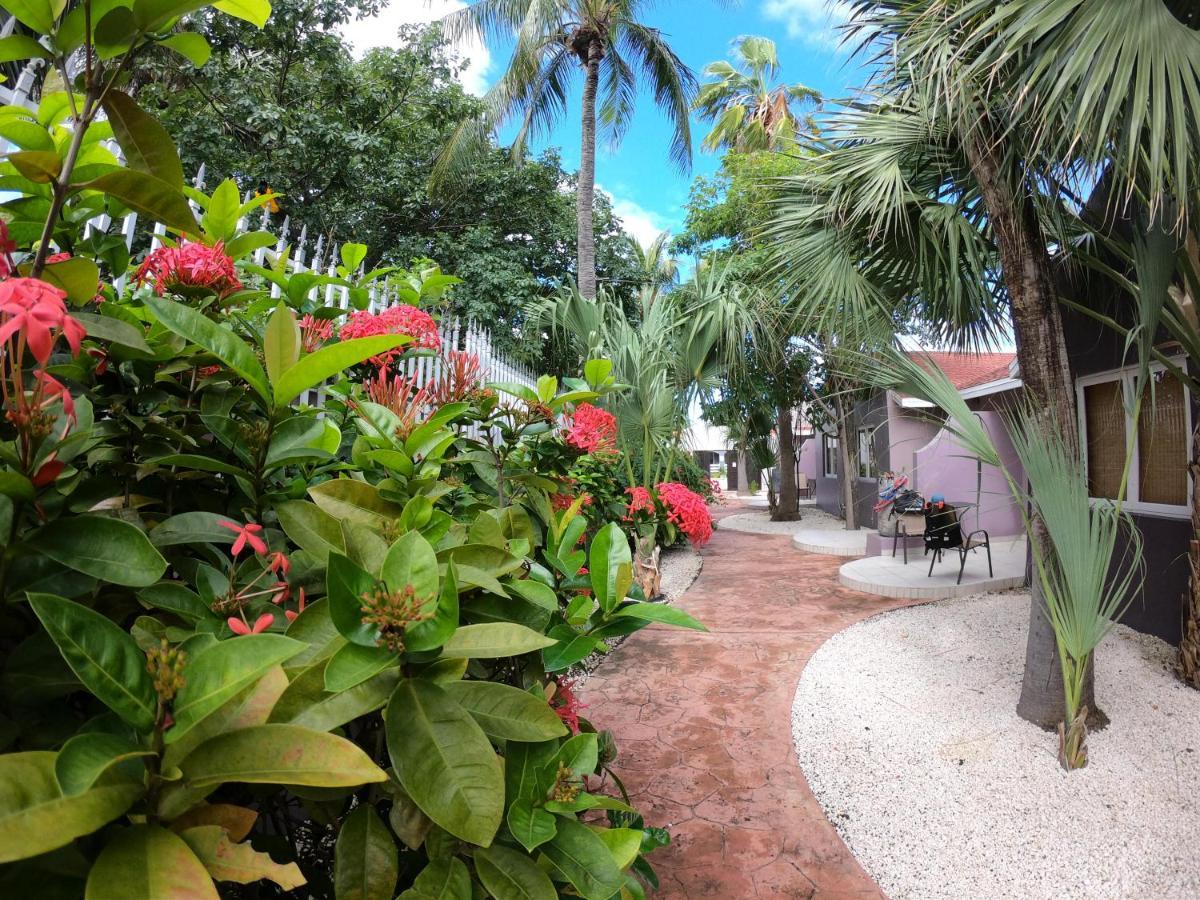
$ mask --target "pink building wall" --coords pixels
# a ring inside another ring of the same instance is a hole
[[[799,472],[806,474],[811,482],[817,477],[820,460],[820,448],[821,442],[819,433],[805,437],[801,446],[798,460]]]
[[[930,418],[928,409],[905,409],[899,405],[896,395],[889,393],[887,406],[888,418],[888,466],[895,474],[906,473],[909,477],[909,488],[920,490],[920,474],[916,465],[916,452],[931,442],[941,428],[939,422]]]
[[[984,528],[992,538],[1022,534],[1024,530],[1019,508],[1013,499],[1003,474],[992,466],[984,465],[980,471],[975,457],[949,432],[943,429],[937,432],[936,436],[914,454],[918,489],[928,501],[934,494],[942,494],[948,502],[977,502],[980,506],[968,514],[963,524],[971,529]],[[1001,416],[997,412],[981,411],[976,413],[991,437],[1005,466],[1019,481],[1023,480],[1023,474]]]

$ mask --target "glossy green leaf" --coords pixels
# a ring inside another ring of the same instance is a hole
[[[346,643],[334,625],[330,616],[328,599],[322,598],[308,603],[305,610],[289,624],[286,632],[287,636],[300,641],[306,645],[305,649],[289,659],[283,667],[291,675],[304,669],[318,661],[327,659]]]
[[[376,624],[364,623],[363,597],[377,589],[377,580],[356,564],[340,553],[330,553],[327,563],[327,593],[331,620],[339,633],[351,643],[370,648],[378,647],[379,629]]]
[[[241,691],[253,684],[272,667],[285,661],[305,648],[303,643],[281,635],[265,633],[240,636],[220,642],[202,651],[188,661],[184,669],[184,685],[175,698],[173,710],[176,723],[166,732],[165,739],[168,744],[179,740],[193,727]]]
[[[86,189],[102,191],[114,197],[133,210],[178,231],[182,234],[196,234],[199,230],[190,206],[181,190],[150,174],[132,169],[124,168],[107,172],[79,186]]]
[[[378,528],[385,528],[403,513],[403,506],[383,499],[375,486],[349,478],[341,478],[320,483],[309,488],[309,495],[318,506],[336,519],[353,521]]]
[[[75,312],[71,314],[84,325],[89,338],[105,341],[147,354],[153,353],[150,347],[146,342],[143,329],[113,316],[81,312]]]
[[[85,257],[76,256],[62,261],[46,265],[42,273],[41,278],[66,292],[68,301],[75,306],[80,306],[93,300],[97,293],[100,280],[100,270],[96,263]]]
[[[537,743],[513,743],[505,745],[505,791],[507,802],[512,803],[519,799],[541,802],[554,780],[547,774],[548,764],[558,751],[560,745],[558,740]]]
[[[597,734],[593,732],[585,732],[573,736],[562,745],[546,767],[546,772],[553,773],[557,771],[560,764],[571,770],[575,775],[586,776],[594,774],[598,765],[599,755]]]
[[[55,762],[55,773],[64,796],[76,796],[91,788],[110,767],[126,760],[155,755],[126,737],[104,732],[84,732],[69,739],[62,747]]]
[[[216,736],[198,747],[179,765],[190,788],[211,790],[226,782],[260,783],[324,787],[353,787],[387,780],[387,775],[353,742],[335,735],[289,724],[267,724],[237,730]]]
[[[106,845],[89,871],[84,900],[220,900],[216,888],[203,865],[182,838],[170,831],[155,825],[140,825],[119,831]]]
[[[606,828],[596,832],[611,853],[618,868],[624,869],[633,863],[638,855],[642,844],[643,834],[641,830],[626,828]]]
[[[518,842],[530,852],[553,838],[557,832],[558,817],[536,805],[529,798],[518,798],[512,802],[507,812],[506,821],[509,829]]]
[[[139,601],[148,606],[170,612],[190,622],[196,622],[210,618],[215,618],[208,605],[196,594],[181,583],[165,581],[141,589],[137,594]]]
[[[519,655],[553,645],[555,640],[521,625],[506,623],[485,623],[473,625],[460,626],[443,646],[442,655],[446,657],[475,658],[496,658]]]
[[[399,662],[398,657],[385,647],[367,647],[354,644],[347,644],[341,648],[328,660],[324,672],[324,686],[326,691],[335,693],[347,690],[371,678],[389,666]]]
[[[9,153],[7,159],[21,175],[36,184],[48,184],[58,178],[62,168],[62,161],[55,151],[29,150]]]
[[[673,625],[703,632],[708,630],[703,624],[677,607],[656,603],[640,602],[623,606],[614,614],[618,617],[625,617]]]
[[[500,824],[503,813],[504,777],[502,763],[477,722],[438,685],[421,679],[407,679],[400,682],[385,712],[388,751],[399,782],[417,805],[435,823],[461,839],[484,847],[490,844]]]
[[[136,587],[143,587],[157,582],[166,569],[166,561],[141,530],[127,521],[105,516],[81,515],[56,519],[37,534],[35,545],[39,552],[72,569],[114,584]]]
[[[456,857],[432,860],[417,877],[413,886],[399,895],[397,900],[471,900],[473,895],[470,874],[464,863]]]
[[[599,530],[591,544],[589,559],[589,571],[594,596],[603,611],[610,612],[624,600],[632,583],[632,560],[628,538],[618,523],[609,523]]]
[[[109,89],[105,94],[103,107],[129,168],[150,174],[176,190],[181,190],[184,182],[183,169],[173,141],[164,127],[124,92]]]
[[[294,724],[320,731],[330,731],[355,719],[384,707],[400,680],[399,668],[386,669],[369,679],[341,692],[333,693],[325,690],[324,662],[317,662],[296,676],[279,699],[271,713],[271,722]]]
[[[391,834],[370,804],[362,804],[353,810],[342,824],[335,847],[334,886],[337,900],[390,900],[394,897],[399,868],[397,848]]]
[[[411,531],[400,536],[390,547],[380,574],[390,590],[400,591],[412,586],[416,599],[422,602],[422,607],[432,609],[438,594],[438,562],[432,546],[419,532]]]
[[[186,843],[215,881],[243,884],[253,884],[261,880],[268,880],[287,891],[303,886],[306,880],[295,862],[278,864],[266,853],[257,851],[248,843],[236,843],[221,824],[197,826],[181,830],[173,828]]]
[[[200,34],[193,32],[177,32],[161,40],[160,44],[173,50],[182,56],[198,68],[203,67],[209,60],[212,50],[207,40]]]
[[[300,500],[288,500],[276,505],[276,511],[280,526],[291,541],[311,555],[317,562],[324,564],[331,552],[346,554],[345,543],[338,520],[313,503]]]
[[[201,225],[207,235],[214,239],[226,241],[226,252],[232,256],[228,242],[237,232],[237,225],[242,213],[241,193],[236,182],[231,179],[227,179],[218,185],[209,198],[201,219]]]
[[[582,897],[592,900],[608,900],[619,891],[624,880],[621,871],[604,841],[588,827],[569,817],[559,817],[556,836],[541,847],[541,851],[571,883]]]
[[[300,356],[300,332],[295,315],[286,305],[280,302],[268,320],[264,337],[264,354],[268,378],[276,388],[283,373],[295,365]],[[277,392],[275,401],[281,405],[286,404],[289,400],[280,401]]]
[[[506,684],[484,681],[461,681],[445,685],[444,689],[458,704],[471,713],[485,733],[494,738],[516,741],[533,742],[548,740],[568,734],[568,729],[546,701],[528,692]]]
[[[564,813],[576,813],[589,810],[598,809],[618,811],[636,814],[637,810],[623,802],[611,797],[580,792],[573,801],[547,801],[545,807],[548,811]]]
[[[29,603],[74,673],[91,692],[124,720],[140,731],[151,731],[156,720],[157,696],[145,667],[146,658],[130,634],[103,615],[70,600],[46,594],[29,594]]]
[[[405,644],[407,649],[414,651],[432,650],[443,645],[451,637],[458,626],[460,610],[457,573],[454,565],[451,561],[443,579],[439,597],[431,618],[408,627],[405,633]]]
[[[54,142],[47,130],[38,123],[22,118],[10,117],[12,118],[0,118],[0,136],[20,150],[45,151],[53,152],[55,148]],[[0,39],[0,56],[5,42],[14,38]]]
[[[558,894],[548,876],[526,855],[502,845],[496,844],[490,847],[477,850],[474,855],[477,873],[484,886],[496,900],[557,900]]]
[[[543,651],[543,664],[547,672],[557,672],[567,669],[591,655],[598,647],[597,639],[589,635],[579,634],[567,625],[553,627],[549,633],[557,642]]]
[[[37,856],[68,844],[76,838],[92,833],[124,813],[142,794],[144,789],[140,783],[105,777],[90,789],[74,796],[63,795],[55,774],[56,753],[36,751],[0,755],[0,864]]]
[[[36,32],[43,34],[48,34],[54,31],[56,20],[63,9],[62,5],[51,0],[5,0],[5,9],[20,22]]]
[[[149,532],[149,538],[152,544],[158,547],[182,544],[205,543],[231,544],[237,535],[219,523],[229,521],[228,517],[213,513],[198,511],[193,511],[175,515],[161,522]]]
[[[265,374],[253,350],[240,338],[229,329],[212,321],[201,313],[185,305],[164,298],[149,296],[146,301],[162,324],[173,332],[211,353],[241,377],[265,400],[270,400]]]
[[[543,609],[553,612],[557,611],[559,607],[557,595],[553,588],[531,579],[513,579],[504,583],[505,587],[525,600]]]
[[[399,335],[377,335],[329,344],[301,358],[277,377],[273,377],[275,403],[279,405],[286,405],[308,389],[315,387],[352,366],[411,341],[410,337]]]
[[[219,0],[212,5],[217,9],[227,14],[251,23],[260,29],[264,27],[271,13],[271,5],[269,0]]]

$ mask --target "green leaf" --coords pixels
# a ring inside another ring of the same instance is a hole
[[[163,900],[167,898],[186,898],[190,900],[219,900],[219,895],[206,869],[182,838],[170,831],[155,825],[141,825],[119,831],[106,845],[89,871],[84,900]]]
[[[397,848],[391,834],[370,804],[364,803],[352,811],[342,824],[335,848],[334,875],[334,887],[337,900],[390,900],[394,897],[399,868]]]
[[[280,525],[287,537],[321,564],[325,564],[331,552],[344,554],[346,550],[345,543],[338,520],[313,503],[300,500],[288,500],[276,505],[276,511]]]
[[[26,501],[33,501],[35,494],[35,490],[31,482],[27,477],[14,472],[0,473],[0,494],[10,498]]]
[[[145,667],[147,659],[129,634],[103,615],[69,600],[46,594],[29,594],[29,603],[74,673],[93,694],[133,727],[144,732],[151,730],[156,720],[157,696]]]
[[[179,467],[187,469],[230,475],[234,477],[240,477],[246,474],[245,469],[212,457],[199,454],[189,454],[179,453],[154,458],[147,461],[147,464],[163,467]]]
[[[547,672],[556,672],[564,670],[586,658],[598,648],[599,642],[594,636],[576,633],[569,625],[561,625],[551,629],[549,633],[557,642],[543,651],[543,664]]]
[[[295,315],[286,305],[280,302],[268,320],[264,338],[264,353],[268,378],[276,388],[283,373],[295,365],[300,355],[300,332]],[[280,405],[286,405],[292,398],[281,400],[276,392],[276,402]]]
[[[357,243],[342,243],[340,250],[340,255],[343,266],[347,269],[349,273],[353,273],[362,263],[365,259],[368,249],[366,245]]]
[[[194,309],[164,298],[149,296],[146,301],[162,324],[171,331],[211,353],[246,381],[268,403],[271,395],[266,383],[266,376],[253,350],[241,339],[229,329],[214,322]]]
[[[506,819],[509,829],[518,842],[530,852],[553,838],[557,832],[558,818],[539,806],[535,806],[529,798],[518,798],[511,803]]]
[[[104,732],[84,732],[73,737],[64,744],[55,762],[55,773],[64,796],[77,796],[92,787],[105,771],[122,761],[156,755],[151,751],[143,749],[126,737]]]
[[[31,150],[9,153],[7,158],[20,174],[36,184],[48,184],[58,178],[62,167],[62,161],[56,152]]]
[[[177,32],[161,40],[160,44],[173,50],[185,58],[197,68],[201,68],[207,63],[211,56],[211,48],[207,40],[200,34],[193,32]]]
[[[231,544],[236,536],[233,531],[219,524],[223,521],[229,521],[227,517],[212,513],[200,511],[194,511],[175,515],[161,522],[149,532],[149,538],[152,544],[158,547],[182,544],[205,543]]]
[[[632,583],[632,561],[628,537],[617,523],[609,523],[599,530],[592,542],[589,559],[589,570],[594,596],[603,611],[607,613],[616,608],[625,598]]]
[[[593,359],[586,362],[583,369],[583,375],[588,385],[594,388],[604,384],[611,375],[613,364],[609,359]]]
[[[414,597],[422,603],[422,608],[429,607],[431,612],[438,595],[438,562],[432,546],[419,532],[411,531],[404,534],[392,544],[385,559],[381,573],[382,579],[391,591],[401,591],[410,585],[414,590]]]
[[[432,618],[409,626],[405,632],[405,645],[407,650],[418,651],[430,650],[440,647],[451,637],[458,626],[460,610],[458,591],[458,581],[455,566],[450,562],[443,580],[441,592]]]
[[[379,630],[377,625],[363,622],[363,596],[377,589],[377,580],[341,553],[330,553],[327,563],[327,593],[331,618],[338,631],[346,640],[363,647],[373,648],[378,646]]]
[[[237,184],[231,179],[227,179],[218,185],[209,199],[201,220],[201,226],[209,237],[227,242],[237,233],[237,226],[242,210],[241,195]],[[228,242],[225,250],[229,253]]]
[[[643,839],[643,833],[640,829],[622,828],[607,828],[595,832],[608,848],[614,859],[618,868],[624,869],[633,863],[640,851]]]
[[[496,900],[557,900],[558,894],[548,876],[526,855],[504,846],[497,844],[487,848],[482,848],[473,853],[477,873],[483,885]]]
[[[232,16],[248,22],[259,28],[263,28],[271,13],[271,5],[269,0],[220,0],[213,4],[214,8]]]
[[[100,271],[95,262],[84,257],[76,256],[57,263],[47,265],[44,269],[41,278],[66,292],[69,302],[78,307],[89,302],[96,296],[100,279]]]
[[[585,732],[574,736],[562,744],[545,768],[545,771],[552,774],[557,771],[560,764],[566,767],[579,776],[587,776],[595,773],[599,759],[598,738],[595,732]]]
[[[400,894],[396,900],[471,900],[473,895],[470,874],[464,863],[456,857],[432,860],[417,877],[412,887]]]
[[[378,528],[386,528],[403,513],[403,506],[383,499],[375,486],[349,478],[340,478],[315,485],[309,488],[309,494],[317,505],[336,519],[353,521]]]
[[[547,403],[554,398],[557,392],[558,385],[557,378],[551,375],[543,375],[537,380],[536,388],[538,399],[543,403]]]
[[[624,606],[617,610],[615,616],[663,623],[704,632],[708,630],[703,624],[677,607],[656,603],[646,603],[640,602]]]
[[[276,405],[286,405],[308,389],[319,385],[348,368],[375,356],[410,342],[412,338],[401,335],[377,335],[329,344],[310,354],[306,355],[279,375],[272,378]]]
[[[551,646],[556,643],[555,639],[546,636],[521,625],[506,623],[486,623],[459,627],[443,647],[442,656],[450,658],[496,658],[514,656]]]
[[[540,848],[542,852],[578,891],[580,895],[588,900],[607,900],[620,891],[624,878],[605,842],[591,829],[572,818],[559,817],[556,836]]]
[[[129,167],[153,176],[177,191],[181,191],[184,183],[183,168],[173,141],[165,128],[130,97],[119,90],[108,90],[102,105]]]
[[[241,729],[216,736],[197,747],[180,765],[184,778],[191,788],[211,790],[227,782],[254,783],[324,787],[353,787],[387,780],[387,775],[354,743],[338,736],[290,724],[267,724]]]
[[[150,346],[146,343],[143,329],[111,316],[80,312],[75,312],[71,314],[82,323],[86,329],[88,338],[106,341],[147,354],[153,354]]]
[[[270,722],[294,724],[320,731],[329,731],[383,707],[395,689],[400,677],[399,668],[386,669],[368,680],[338,693],[327,692],[324,688],[324,662],[317,662],[296,676],[279,699],[271,713]]]
[[[638,810],[614,798],[602,795],[596,795],[582,792],[573,800],[568,802],[562,801],[548,801],[544,807],[551,812],[566,813],[576,813],[588,810],[599,809],[618,811],[636,814]]]
[[[47,130],[38,123],[25,119],[12,117],[0,119],[0,136],[21,150],[42,151],[54,152],[54,142]],[[20,35],[8,38],[0,39],[0,56],[5,41],[11,40],[15,38],[22,39]]]
[[[172,613],[190,622],[198,622],[204,619],[215,618],[208,605],[195,593],[179,582],[164,581],[144,588],[137,593],[138,598],[143,604]]]
[[[505,745],[505,791],[507,800],[511,803],[519,799],[541,802],[554,780],[546,775],[546,771],[549,761],[555,757],[560,746],[557,740],[536,743],[514,743]]]
[[[5,0],[5,9],[10,13],[20,22],[33,30],[42,34],[49,34],[54,31],[56,19],[63,9],[60,5],[50,0]]]
[[[515,593],[525,600],[540,608],[554,612],[559,609],[557,595],[553,588],[531,579],[514,579],[504,582],[506,588]]]
[[[212,824],[183,829],[179,834],[215,881],[249,884],[266,879],[287,891],[303,886],[306,880],[296,863],[278,864],[266,853],[257,851],[248,843],[235,843],[222,825]]]
[[[140,783],[106,777],[89,790],[74,796],[63,795],[55,774],[56,753],[36,751],[0,755],[0,864],[34,857],[71,843],[74,839],[90,834],[124,813],[144,792]]]
[[[181,190],[154,176],[137,170],[123,168],[105,173],[76,187],[104,192],[118,199],[126,206],[142,215],[176,230],[180,233],[195,235],[199,230],[190,206]]]
[[[390,665],[399,663],[398,657],[385,647],[367,647],[354,644],[347,644],[341,648],[328,660],[324,673],[324,686],[326,691],[335,693],[347,690],[371,678]]]
[[[568,734],[568,729],[546,701],[526,691],[502,683],[483,681],[461,681],[445,685],[444,689],[448,695],[473,716],[485,733],[494,738],[526,742],[544,741]]]
[[[295,655],[306,647],[302,642],[277,634],[264,633],[240,636],[220,642],[200,652],[186,663],[183,674],[185,683],[175,699],[173,708],[175,723],[165,734],[166,743],[171,744],[183,737],[190,729],[244,689],[252,685],[271,668]]]
[[[502,763],[476,721],[439,686],[421,679],[407,679],[400,682],[385,712],[388,751],[399,782],[417,805],[435,823],[462,840],[482,846],[489,845],[499,827],[503,813],[504,780]]]

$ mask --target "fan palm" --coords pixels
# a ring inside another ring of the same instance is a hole
[[[785,142],[793,139],[802,124],[794,111],[794,104],[815,104],[820,102],[820,93],[801,84],[772,84],[780,69],[775,42],[763,37],[743,36],[736,41],[733,48],[734,62],[716,61],[706,66],[703,73],[709,80],[698,91],[694,106],[702,118],[715,123],[703,142],[704,148],[713,151],[726,148],[741,152],[775,149]]]
[[[973,322],[974,313],[994,313],[1002,300],[1011,316],[1023,382],[1041,413],[1043,427],[1077,447],[1077,427],[1056,287],[1058,273],[1050,247],[1067,243],[1064,210],[1076,204],[1101,167],[1110,168],[1126,196],[1135,192],[1154,209],[1192,186],[1200,91],[1200,38],[1181,16],[1187,4],[1148,0],[890,0],[851,0],[849,35],[874,60],[876,73],[865,97],[834,116],[814,176],[793,179],[775,229],[792,282],[810,290],[793,292],[814,317],[871,330],[916,296],[915,311],[949,339],[966,344],[995,334],[995,321]],[[1019,713],[1046,726],[1058,722],[1062,686],[1043,598],[1036,585]],[[1043,523],[1034,519],[1035,546],[1046,546]]]
[[[631,122],[640,85],[647,87],[673,127],[669,158],[683,170],[691,165],[691,139],[688,115],[696,84],[693,73],[673,51],[661,31],[640,22],[640,14],[651,4],[646,0],[480,0],[443,18],[445,30],[451,40],[470,38],[493,43],[515,42],[506,71],[482,99],[482,114],[458,125],[440,156],[433,176],[438,179],[468,164],[496,129],[515,119],[519,124],[511,149],[514,160],[521,160],[531,134],[548,132],[566,115],[571,80],[582,71],[582,140],[577,192],[577,281],[580,292],[590,300],[597,295],[593,217],[597,121],[610,142],[618,143]]]

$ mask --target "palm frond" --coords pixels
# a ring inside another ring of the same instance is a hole
[[[672,126],[670,158],[679,168],[685,171],[691,167],[692,151],[689,114],[697,86],[695,75],[664,39],[660,31],[634,21],[624,21],[616,41],[622,53],[628,56],[640,71],[653,93],[656,105],[664,112]]]

